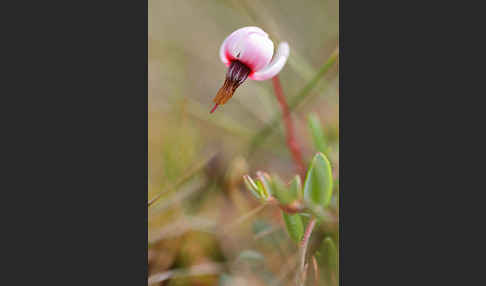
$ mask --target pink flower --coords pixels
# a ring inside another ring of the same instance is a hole
[[[272,58],[274,50],[273,42],[269,39],[268,34],[258,27],[244,27],[235,31],[226,38],[222,44],[219,52],[221,61],[229,67],[227,72],[225,82],[213,100],[216,103],[210,113],[214,112],[218,105],[224,105],[232,96],[237,87],[243,83],[248,78],[260,81],[272,78],[279,73],[285,64],[289,54],[289,45],[285,42],[280,43],[276,55]]]

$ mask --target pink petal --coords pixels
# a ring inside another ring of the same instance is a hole
[[[264,35],[260,33],[249,33],[237,43],[236,42],[232,51],[235,58],[250,68],[252,72],[256,72],[267,66],[272,58],[274,49],[273,43],[266,34]]]
[[[271,62],[264,68],[249,75],[250,78],[254,80],[260,81],[272,78],[279,73],[285,64],[289,55],[289,46],[287,42],[283,42],[279,44],[277,52],[275,56]]]
[[[241,28],[235,31],[226,38],[220,48],[219,54],[222,62],[228,66],[232,60],[236,60],[237,59],[250,67],[254,71],[263,68],[268,62],[270,60],[273,53],[273,44],[268,37],[268,34],[258,27],[252,26]]]

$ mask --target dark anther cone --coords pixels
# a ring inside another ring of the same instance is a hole
[[[211,114],[215,110],[218,105],[222,105],[226,103],[233,95],[238,86],[240,86],[247,78],[251,71],[247,66],[242,63],[238,61],[233,61],[230,66],[226,74],[225,82],[218,92],[216,96],[213,100],[215,103],[215,105],[211,111]]]

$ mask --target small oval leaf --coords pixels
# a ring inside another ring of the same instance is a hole
[[[255,183],[250,176],[246,175],[243,176],[245,184],[247,188],[257,199],[261,199],[260,193],[259,192],[258,187]]]
[[[302,191],[302,187],[301,180],[299,175],[296,175],[292,180],[290,183],[289,191],[294,199],[301,199],[303,195]]]
[[[302,219],[299,214],[293,214],[295,215],[288,214],[282,211],[283,218],[285,222],[287,231],[290,237],[297,243],[302,239],[304,232],[304,228],[303,224]]]
[[[265,199],[269,197],[267,196],[266,195],[263,184],[262,185],[261,181],[256,181],[256,184],[258,188],[258,190],[260,197],[261,197]]]
[[[334,241],[331,237],[327,236],[321,243],[316,252],[316,257],[319,264],[323,267],[325,279],[326,279],[328,284],[333,285],[338,285],[337,281],[333,281],[332,276],[335,279],[339,277],[339,253]]]
[[[257,176],[263,187],[263,189],[265,197],[266,198],[270,197],[273,193],[273,191],[271,187],[272,184],[270,176],[266,173],[261,171],[257,171]]]
[[[314,157],[311,163],[308,171],[306,177],[304,187],[304,198],[308,203],[316,205],[325,208],[329,203],[331,199],[332,195],[333,182],[331,166],[329,161],[324,154],[318,152]]]
[[[327,265],[332,271],[336,271],[338,266],[338,251],[334,242],[332,238],[328,236],[322,241],[318,251],[319,255],[318,259],[322,265]]]
[[[286,205],[290,203],[298,197],[294,196],[293,196],[286,186],[284,182],[282,181],[278,175],[273,175],[272,178],[272,184],[273,182],[272,188],[274,192],[274,195],[281,204]]]

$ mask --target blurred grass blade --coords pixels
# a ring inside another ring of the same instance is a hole
[[[234,280],[232,276],[226,273],[222,273],[219,278],[218,285],[219,286],[229,286],[234,284]]]
[[[290,99],[289,104],[290,109],[294,109],[308,96],[310,92],[319,82],[322,78],[328,71],[336,62],[338,60],[339,50],[337,47],[329,57],[325,64],[321,67],[315,76],[304,87],[298,94]]]
[[[217,275],[223,271],[223,264],[209,262],[208,263],[196,265],[189,268],[181,269],[175,269],[169,270],[165,272],[154,274],[148,277],[148,285],[154,285],[159,284],[164,281],[170,279],[180,278],[194,276]]]
[[[310,92],[319,82],[322,78],[327,72],[336,62],[338,58],[339,52],[338,47],[330,56],[324,65],[320,69],[314,77],[301,90],[296,96],[290,98],[289,103],[289,108],[292,112],[305,98],[309,96]],[[271,120],[269,124],[262,129],[252,138],[248,152],[249,155],[253,154],[258,148],[273,131],[278,127],[282,117],[280,113],[275,116],[276,117]]]
[[[319,152],[314,157],[310,165],[309,169],[307,173],[305,182],[304,187],[304,198],[308,203],[325,208],[329,204],[332,195],[333,181],[331,167],[329,160],[327,159],[325,155]]]
[[[327,154],[327,144],[323,129],[318,116],[316,113],[311,113],[308,117],[308,122],[312,137],[314,145],[314,146],[318,152],[323,152],[321,153]]]
[[[265,258],[264,257],[261,253],[253,250],[245,250],[241,252],[238,257],[237,260],[245,261],[252,264],[264,261]]]
[[[149,207],[155,203],[162,195],[176,189],[191,178],[205,167],[216,154],[217,153],[214,153],[209,156],[203,160],[197,163],[187,170],[181,178],[174,184],[168,188],[165,192],[161,192],[154,196],[148,203],[148,207]]]
[[[187,98],[187,108],[190,115],[206,123],[210,123],[219,128],[233,134],[246,138],[253,132],[249,128],[243,125],[239,122],[226,115],[222,112],[218,113],[213,116],[208,117],[208,107],[203,105],[192,99]]]
[[[265,208],[266,204],[262,204],[257,207],[256,207],[252,210],[244,214],[233,222],[228,225],[223,227],[223,233],[226,233],[233,229],[235,227],[241,224],[247,220],[251,218],[257,214]]]
[[[289,235],[292,239],[294,241],[297,243],[302,239],[304,232],[304,228],[303,224],[302,219],[299,214],[293,214],[295,215],[288,214],[282,211],[282,215],[285,222],[287,231]]]

